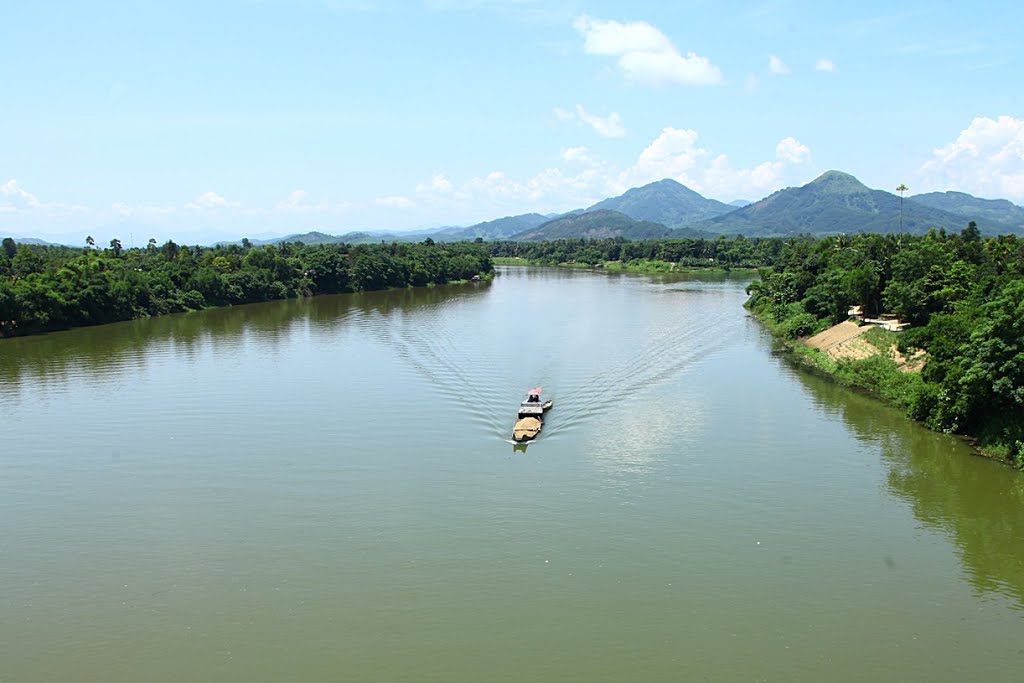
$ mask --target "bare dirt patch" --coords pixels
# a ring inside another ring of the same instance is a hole
[[[854,321],[845,321],[811,337],[804,341],[805,345],[822,351],[834,360],[850,359],[854,360],[868,358],[884,352],[860,336],[872,329],[871,325],[858,326]],[[925,351],[917,351],[908,358],[899,352],[894,344],[888,350],[888,354],[897,364],[902,372],[918,372],[923,368],[926,358]]]
[[[856,338],[871,328],[866,327],[862,327],[851,321],[844,321],[809,338],[804,342],[807,346],[827,352],[830,348]]]

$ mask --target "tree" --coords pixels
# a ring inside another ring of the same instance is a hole
[[[901,183],[895,190],[900,193],[900,232],[903,233],[903,196],[905,192],[909,189],[905,184]]]
[[[17,251],[17,245],[15,241],[11,237],[7,237],[3,239],[2,244],[3,251],[9,259],[13,259]]]
[[[119,239],[115,238],[110,240],[110,248],[115,258],[120,258],[122,251],[122,245]]]
[[[95,246],[95,242],[94,238],[90,235],[88,236],[87,236],[85,241],[87,245],[87,246],[91,248]]]

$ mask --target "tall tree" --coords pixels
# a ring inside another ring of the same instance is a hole
[[[903,231],[903,198],[904,194],[909,188],[905,184],[901,183],[895,190],[900,193],[900,233],[904,232]]]

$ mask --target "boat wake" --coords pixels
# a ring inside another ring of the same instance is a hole
[[[395,354],[401,365],[425,382],[448,405],[487,432],[506,442],[521,445],[508,438],[523,391],[528,387],[542,384],[549,388],[557,407],[545,421],[543,438],[567,433],[641,398],[653,388],[673,380],[722,349],[743,325],[743,316],[721,314],[724,307],[738,306],[739,297],[699,291],[654,291],[621,294],[623,324],[606,326],[615,336],[607,336],[603,321],[617,312],[575,305],[570,291],[529,330],[508,321],[498,306],[479,307],[480,298],[453,296],[445,300],[403,309],[364,312],[361,327]]]

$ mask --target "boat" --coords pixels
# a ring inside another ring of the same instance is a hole
[[[520,404],[516,421],[513,427],[513,442],[522,443],[535,439],[539,434],[543,426],[544,413],[553,406],[553,400],[541,401],[542,387],[537,387],[527,392],[527,398]]]

